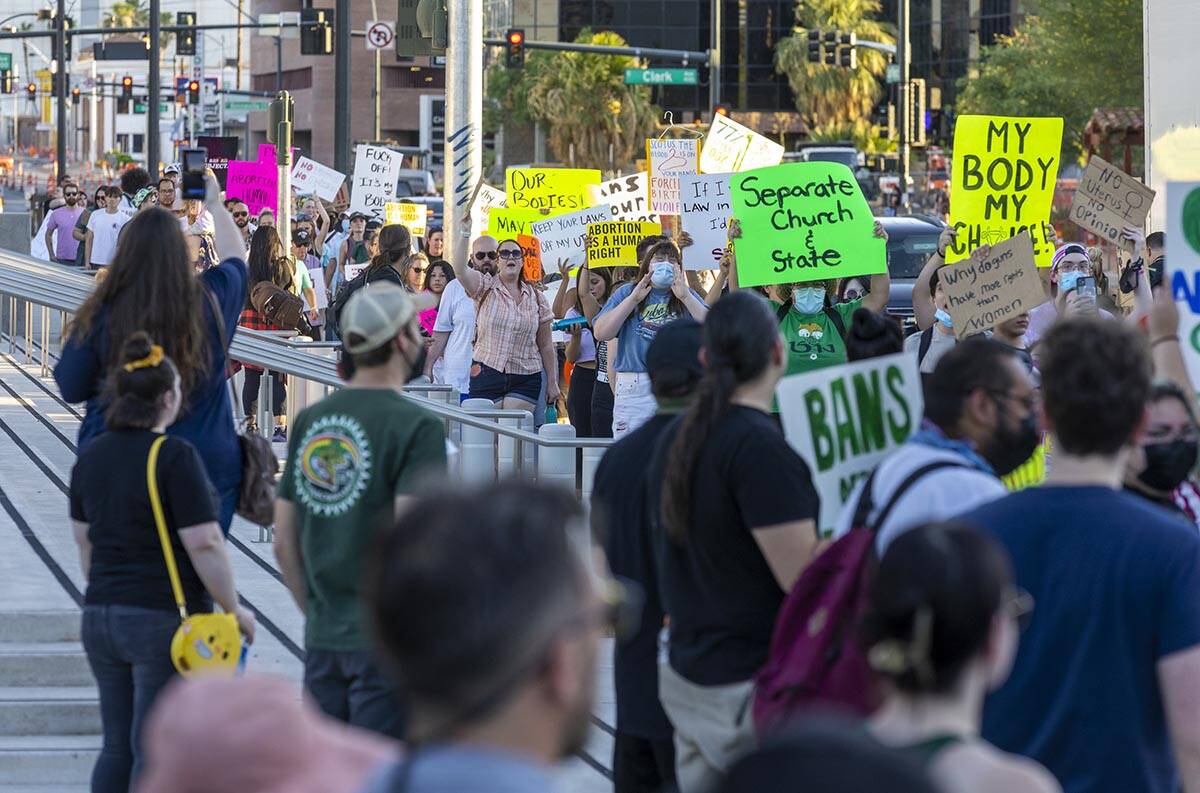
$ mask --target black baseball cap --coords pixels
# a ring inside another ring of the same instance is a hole
[[[301,229],[294,229],[291,234],[293,245],[311,245],[311,236],[307,229]]]
[[[349,220],[353,221],[354,220],[359,219],[368,220],[370,216],[360,211],[354,211],[349,216]]]
[[[703,367],[699,356],[702,345],[702,324],[689,317],[675,320],[660,329],[646,351],[644,360],[654,394],[659,397],[678,398],[690,396],[703,374]]]

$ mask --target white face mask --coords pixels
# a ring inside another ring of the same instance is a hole
[[[793,304],[799,313],[807,315],[814,314],[820,311],[824,306],[826,291],[825,287],[795,287],[792,292]]]

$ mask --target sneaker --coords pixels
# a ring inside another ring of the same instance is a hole
[[[286,427],[276,425],[272,439],[273,442],[285,443],[287,440],[287,434]]]

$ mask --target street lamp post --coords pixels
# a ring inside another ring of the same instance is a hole
[[[53,75],[56,106],[56,180],[60,181],[66,173],[67,163],[67,141],[68,133],[67,110],[67,89],[68,71],[65,54],[66,50],[65,23],[65,0],[58,0],[55,19],[54,56],[56,69]]]
[[[149,0],[150,53],[148,79],[147,133],[146,150],[146,167],[153,181],[157,179],[160,159],[160,124],[159,109],[161,97],[161,89],[160,58],[161,54],[160,7],[160,0]]]

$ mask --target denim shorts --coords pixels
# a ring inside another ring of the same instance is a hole
[[[529,374],[507,374],[473,360],[471,370],[469,397],[487,399],[497,403],[507,397],[518,398],[536,405],[541,394],[542,376],[540,372]]]

